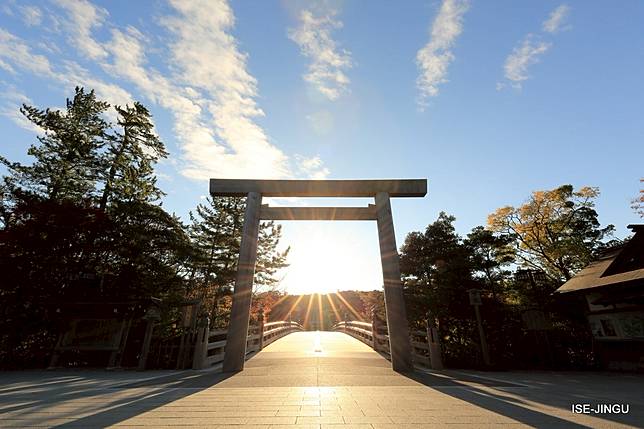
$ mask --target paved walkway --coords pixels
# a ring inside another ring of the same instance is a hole
[[[422,372],[405,376],[393,372],[388,361],[360,342],[344,334],[304,332],[289,335],[269,346],[247,362],[245,371],[229,376],[212,371],[98,372],[80,371],[0,373],[0,427],[100,427],[115,426],[241,428],[303,428],[367,429],[527,427],[644,427],[644,377],[619,374],[527,372],[486,373],[447,371],[430,373]],[[584,415],[571,413],[571,403],[624,403],[630,406],[629,414]]]

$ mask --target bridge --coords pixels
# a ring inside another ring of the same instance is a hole
[[[247,358],[244,371],[224,374],[215,366],[202,370],[129,372],[81,371],[26,371],[0,374],[0,427],[198,427],[202,428],[379,429],[523,427],[639,427],[644,419],[644,399],[641,394],[642,378],[634,375],[575,373],[433,371],[420,368],[408,373],[394,372],[385,353],[346,333],[346,326],[335,332],[308,332],[289,326],[288,333],[262,347]],[[571,403],[616,403],[627,403],[631,408],[629,414],[584,415],[571,413]]]

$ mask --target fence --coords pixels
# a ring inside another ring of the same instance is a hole
[[[201,369],[210,367],[224,361],[226,341],[227,329],[209,330],[209,318],[204,318],[198,331],[193,358],[193,369]],[[292,332],[304,330],[299,323],[291,321],[277,321],[279,322],[261,323],[258,325],[250,326],[247,338],[246,351],[247,356],[260,350],[272,342]]]
[[[440,342],[436,326],[428,319],[426,322],[426,330],[414,330],[410,332],[410,342],[412,350],[412,356],[415,363],[422,365],[435,370],[443,369],[440,347]],[[365,343],[376,351],[390,357],[389,340],[389,336],[387,332],[387,327],[374,318],[371,323],[359,321],[344,321],[336,323],[331,330],[341,331]]]

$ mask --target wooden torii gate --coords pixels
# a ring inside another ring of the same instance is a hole
[[[268,180],[210,179],[210,192],[211,196],[246,197],[246,205],[240,252],[223,368],[224,372],[242,371],[244,367],[247,335],[250,316],[251,299],[257,252],[259,226],[260,220],[373,220],[377,221],[384,285],[385,305],[389,336],[392,366],[395,371],[404,372],[413,370],[407,318],[404,302],[397,249],[390,201],[390,197],[424,197],[427,192],[427,179],[375,180]],[[373,197],[376,205],[370,204],[366,207],[271,207],[262,204],[262,197]]]

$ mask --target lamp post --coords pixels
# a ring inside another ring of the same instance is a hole
[[[483,327],[479,308],[482,304],[481,295],[481,291],[478,289],[469,289],[468,291],[470,304],[474,307],[475,311],[480,339],[481,350],[483,359],[485,366],[490,366],[491,364],[488,347],[487,344]]]

